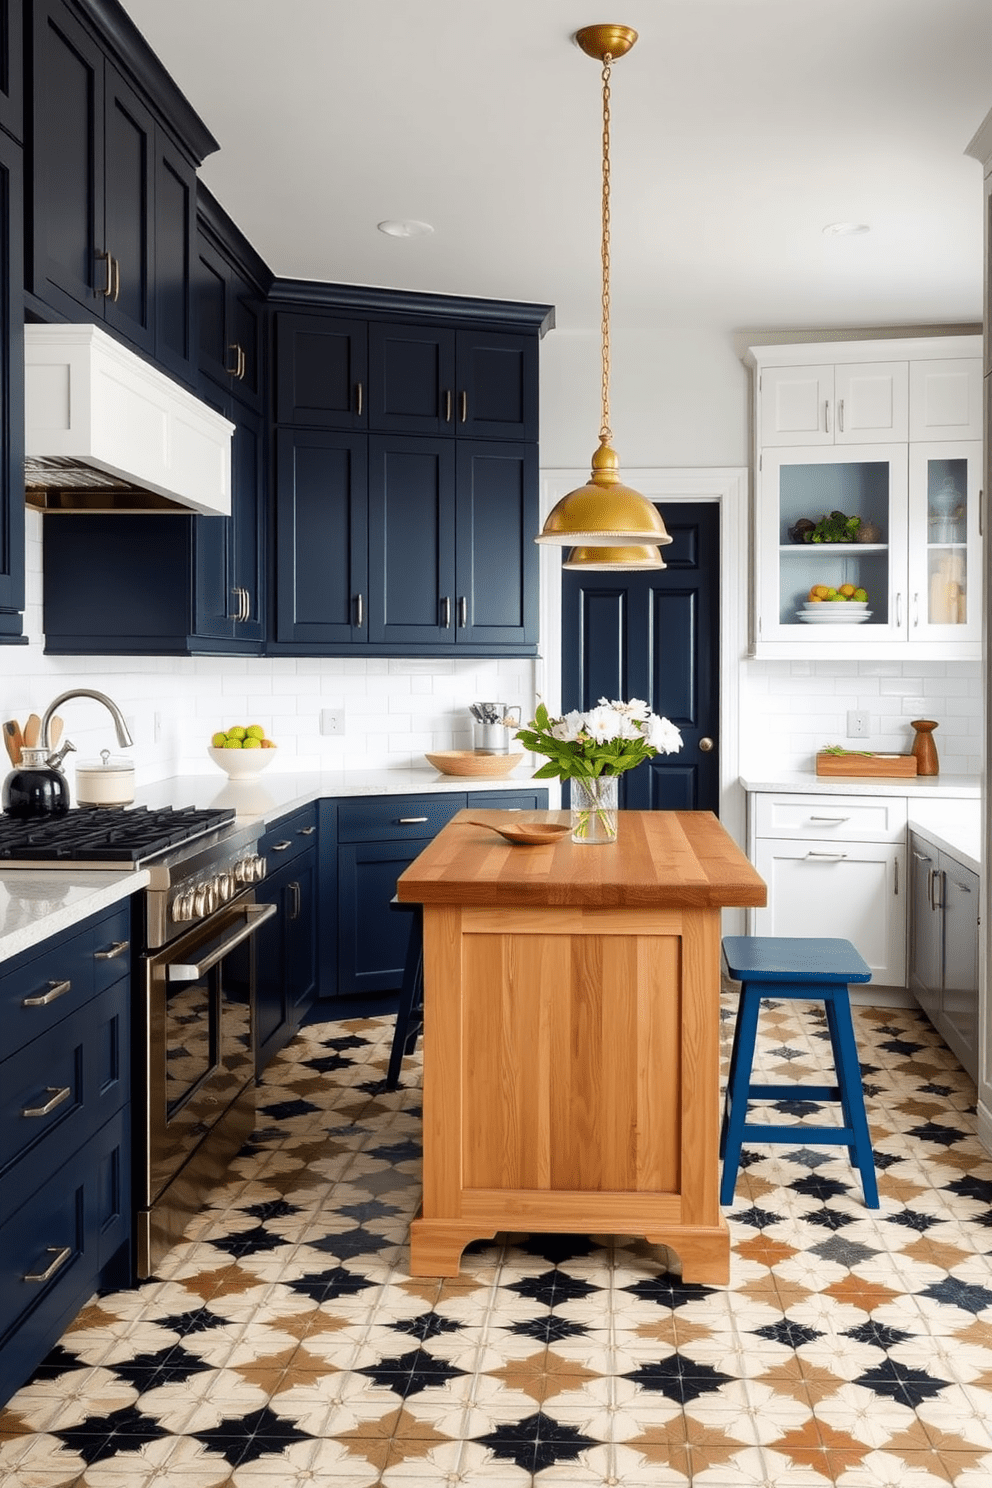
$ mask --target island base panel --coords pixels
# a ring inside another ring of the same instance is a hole
[[[410,1274],[416,1277],[454,1277],[458,1275],[463,1251],[472,1241],[493,1239],[499,1231],[516,1234],[557,1233],[641,1235],[648,1243],[671,1250],[680,1262],[682,1279],[689,1283],[725,1285],[729,1282],[730,1246],[728,1225],[722,1216],[715,1227],[688,1227],[677,1224],[646,1227],[617,1221],[613,1224],[603,1223],[604,1213],[594,1215],[577,1211],[568,1221],[547,1219],[542,1223],[529,1226],[524,1212],[512,1217],[509,1212],[502,1226],[419,1217],[411,1225]],[[507,1212],[515,1206],[507,1202]],[[613,1196],[618,1203],[624,1196]]]

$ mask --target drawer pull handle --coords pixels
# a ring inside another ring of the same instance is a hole
[[[23,1280],[27,1282],[44,1283],[51,1279],[55,1274],[70,1258],[72,1254],[71,1247],[58,1248],[52,1245],[46,1248],[48,1254],[53,1254],[54,1258],[46,1269],[41,1272],[24,1274]]]
[[[46,993],[35,996],[24,998],[22,1002],[22,1007],[36,1007],[47,1006],[71,990],[71,980],[67,979],[62,981],[49,981],[49,989]]]
[[[22,1108],[22,1116],[28,1118],[38,1118],[46,1116],[70,1098],[71,1091],[69,1087],[46,1087],[46,1091],[50,1094],[49,1100],[41,1106]]]
[[[307,836],[312,835],[316,832],[316,827],[312,825],[301,829],[297,829],[298,835],[302,835]]]
[[[412,824],[420,824],[428,821],[428,817],[424,816],[419,817],[403,818],[397,819],[397,824],[401,825]]]
[[[833,824],[841,824],[851,819],[846,816],[831,816],[811,815],[809,818],[810,821],[830,823]]]
[[[292,845],[289,840],[284,840],[272,846],[269,851],[276,853],[288,850]]]
[[[816,859],[822,861],[841,861],[846,859],[848,855],[845,853],[824,853],[813,851],[809,851],[806,855],[806,859]]]
[[[117,958],[124,954],[129,948],[129,941],[114,941],[109,949],[95,952],[94,959],[101,960],[112,960]]]

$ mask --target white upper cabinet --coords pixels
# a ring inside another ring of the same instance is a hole
[[[751,649],[756,656],[843,656],[870,659],[921,657],[973,658],[981,656],[981,539],[980,530],[982,341],[977,337],[752,348],[746,356],[755,373],[756,496],[754,544],[755,572]],[[833,599],[835,591],[855,596],[855,603]]]
[[[760,377],[760,444],[764,447],[775,447],[904,442],[909,436],[909,370],[907,362],[896,362],[763,368]]]
[[[911,365],[909,383],[910,399],[909,440],[916,441],[980,440],[982,436],[982,367],[980,353],[972,357],[916,362]]]

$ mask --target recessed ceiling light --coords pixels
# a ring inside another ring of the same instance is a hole
[[[424,236],[432,234],[434,230],[431,224],[422,221],[421,220],[388,220],[380,221],[377,225],[379,231],[387,235],[400,238],[408,238]]]
[[[850,236],[866,234],[870,231],[869,225],[863,223],[849,222],[837,222],[826,225],[822,230],[823,235],[836,236]]]

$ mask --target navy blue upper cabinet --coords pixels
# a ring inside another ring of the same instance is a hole
[[[198,517],[194,519],[195,591],[195,633],[198,638],[259,643],[265,636],[262,524],[264,513],[266,443],[262,418],[204,379],[199,388],[201,398],[236,424],[231,447],[232,517]]]
[[[307,314],[280,312],[276,318],[276,419],[281,424],[303,427],[366,429],[373,432],[536,440],[538,418],[538,343],[534,335],[410,323],[345,319],[313,312]]]
[[[198,332],[198,361],[200,372],[227,389],[242,403],[259,413],[265,404],[262,355],[264,315],[263,298],[258,288],[202,233],[202,219],[196,265],[196,301]],[[199,199],[202,209],[206,193],[200,185]]]
[[[375,435],[369,439],[369,642],[431,650],[456,639],[455,515],[455,449],[449,441]]]
[[[0,4],[0,126],[17,141],[23,141],[23,0],[3,0]]]
[[[32,309],[72,321],[101,319],[113,332],[190,384],[195,381],[192,278],[196,164],[216,145],[122,11],[108,0],[36,0],[32,13],[30,179],[28,289],[35,299]],[[168,107],[168,130],[155,110]]]
[[[368,517],[367,440],[360,434],[280,429],[276,436],[275,548],[276,552],[275,649],[332,651],[364,644],[368,634]]]
[[[538,635],[539,553],[534,538],[538,530],[538,457],[536,444],[462,440],[457,447],[456,571],[455,644],[492,651],[535,643]]]
[[[4,134],[0,133],[0,260],[8,267],[0,287],[0,644],[24,643],[22,614],[25,595],[24,504],[24,374],[22,284],[22,149]]]
[[[276,421],[280,424],[314,428],[363,429],[368,428],[368,352],[366,323],[310,313],[300,314],[281,312],[276,315]]]

